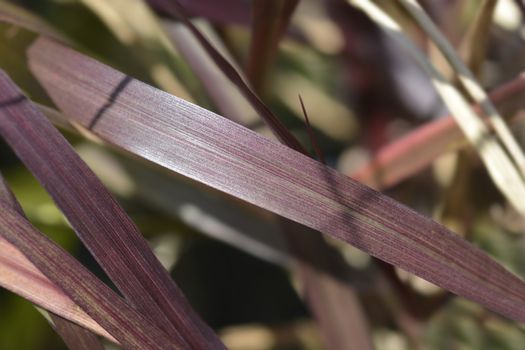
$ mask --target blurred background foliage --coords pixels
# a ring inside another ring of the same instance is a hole
[[[194,307],[232,349],[323,349],[321,336],[296,291],[293,276],[281,266],[286,259],[286,246],[276,235],[277,226],[263,212],[181,178],[65,131],[67,137],[119,200],[144,233]],[[425,75],[406,54],[365,16],[342,0],[301,0],[277,54],[264,75],[258,92],[287,126],[307,147],[311,148],[297,96],[302,95],[321,148],[329,164],[348,174],[368,160],[378,149],[420,125],[448,114]],[[45,22],[75,48],[134,77],[214,111],[226,114],[211,96],[182,47],[190,40],[174,20],[159,16],[141,0],[20,0],[0,2],[1,6],[16,5]],[[525,278],[525,221],[502,200],[473,151],[444,155],[429,168],[384,191],[401,202],[450,226],[517,274]],[[426,349],[524,349],[525,328],[457,297],[447,298],[437,309],[420,317],[406,313],[403,302],[389,295],[388,279],[369,257],[351,248],[338,246],[355,272],[355,283],[368,319],[374,342],[378,350]],[[76,238],[68,224],[50,198],[4,144],[0,144],[0,167],[33,223],[102,277],[103,273]],[[525,24],[518,0],[498,0],[487,38],[487,53],[479,74],[487,91],[516,76],[525,68]],[[65,347],[44,318],[30,303],[3,290],[0,294],[0,349],[60,349]],[[250,1],[238,1],[242,6],[231,10],[231,18],[195,18],[195,22],[242,69],[248,65],[251,28]],[[52,107],[52,103],[27,69],[25,52],[36,34],[9,24],[0,24],[0,68],[6,70],[33,100]],[[458,48],[480,4],[478,0],[430,0],[421,2],[450,41]],[[228,116],[271,137],[261,121],[233,87],[226,82],[216,88],[236,102]],[[280,250],[269,252],[238,237],[226,237],[224,227],[233,222],[273,238]],[[443,291],[399,270],[398,278],[418,296],[412,303],[442,295]],[[411,28],[410,35],[433,60],[439,60],[423,34],[407,20],[407,16],[390,0],[380,1]],[[458,178],[459,164],[467,164],[467,180]],[[519,127],[516,136],[523,141],[525,134]],[[224,206],[234,208],[226,216]]]

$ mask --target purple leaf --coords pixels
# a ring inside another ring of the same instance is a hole
[[[385,261],[417,275],[452,292],[477,302],[512,319],[525,322],[525,284],[482,251],[444,227],[395,201],[285,146],[276,143],[209,111],[132,79],[106,66],[51,41],[41,38],[29,51],[30,67],[56,103],[80,128],[91,132],[107,142],[202,183],[341,240]],[[115,95],[115,88],[127,78],[128,84]],[[114,96],[111,104],[100,113],[100,109],[107,104],[110,96]]]
[[[51,320],[56,330],[70,349],[103,350],[104,348],[97,336],[83,327],[79,326],[68,320],[52,313],[50,313]],[[1,174],[0,175],[0,200],[11,206],[11,208],[20,214],[25,216],[22,208],[12,192],[5,182]],[[16,274],[20,276],[20,271]]]
[[[181,21],[196,38],[208,54],[222,71],[226,75],[245,97],[268,125],[274,133],[283,143],[296,150],[307,155],[307,152],[297,139],[293,136],[274,114],[252,90],[246,83],[238,72],[206,38],[200,31],[189,19],[184,9],[177,0],[156,0],[160,7],[170,15],[181,20]]]
[[[193,0],[181,0],[181,4],[186,8],[191,16],[199,17],[203,17],[211,21],[222,24],[239,25],[247,26],[249,24],[250,16],[249,1],[243,0],[223,0],[219,1],[213,0],[201,0],[197,1]],[[170,13],[165,10],[163,0],[148,0],[149,5],[162,14],[170,15]]]
[[[41,182],[63,212],[83,242],[118,288],[133,305],[154,324],[167,333],[175,342],[197,348],[221,348],[222,344],[210,328],[204,324],[193,310],[166,270],[162,266],[135,225],[94,174],[78,156],[67,142],[38,109],[31,105],[5,74],[0,74],[2,114],[0,120],[0,134],[35,176]],[[99,118],[114,104],[111,96],[99,111]],[[127,85],[125,78],[118,88],[123,89]]]
[[[62,289],[52,282],[25,257],[17,248],[7,241],[0,234],[0,285],[16,294],[49,311],[64,318],[72,321],[114,342],[118,342],[112,336],[88,315],[74,302],[66,295]]]
[[[169,337],[145,317],[139,313],[87,270],[76,260],[66,252],[38,231],[21,215],[14,210],[5,201],[0,201],[0,234],[20,250],[51,280],[59,286],[80,306],[96,321],[118,340],[125,348],[134,349],[177,349],[182,345]],[[10,107],[11,112],[18,107]]]
[[[51,318],[55,327],[55,329],[60,335],[70,350],[106,350],[101,342],[95,335],[84,328],[56,315],[51,314]]]

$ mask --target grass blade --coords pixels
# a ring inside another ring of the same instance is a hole
[[[118,342],[112,336],[88,315],[57,286],[45,276],[14,246],[2,237],[0,237],[0,285],[10,291],[55,314],[72,321],[91,331],[104,337],[114,342]]]
[[[87,270],[76,260],[61,248],[31,226],[29,222],[3,201],[0,201],[0,234],[20,250],[49,278],[58,285],[95,320],[119,341],[125,348],[134,349],[177,349],[176,343],[146,318],[135,310]]]
[[[356,339],[362,341],[358,346],[363,349],[372,348],[371,340],[365,341],[368,336],[368,332],[354,336],[358,332],[366,330],[366,324],[352,286],[348,283],[338,283],[334,277],[335,269],[346,270],[346,265],[339,261],[325,271],[318,271],[314,266],[325,256],[336,254],[322,238],[307,235],[301,240],[291,239],[292,234],[286,229],[282,231],[283,235],[291,244],[293,250],[300,250],[300,245],[315,245],[318,250],[308,250],[309,254],[301,257],[297,264],[292,265],[295,272],[304,277],[302,280],[304,289],[310,292],[306,299],[315,316],[326,339],[331,344],[344,344]],[[214,65],[222,71],[218,76],[226,75],[229,80],[239,88],[241,92],[268,124],[276,137],[289,146],[305,154],[305,150],[280,122],[244,82],[244,78],[209,42],[186,17],[182,8],[175,1],[175,6],[168,7],[173,15],[178,13],[183,22],[200,44],[205,52],[205,57],[209,56],[215,61]],[[210,95],[216,97],[215,89],[224,89],[224,84],[216,84],[218,79],[208,76],[203,80],[208,81],[215,80],[215,82],[207,84]],[[288,18],[295,6],[294,2],[282,3],[284,12],[290,12],[284,17]],[[337,298],[344,307],[336,310],[332,308],[327,301]],[[345,330],[346,325],[355,324],[358,319],[362,320],[362,325],[352,327],[356,331],[350,332]],[[219,107],[226,105],[232,105],[231,101],[222,100],[216,101]],[[194,66],[198,64],[196,60],[200,60],[200,65],[205,64],[200,57],[192,60]],[[275,33],[275,46],[278,41],[279,33]],[[172,31],[172,36],[176,41],[177,33]],[[285,28],[274,28],[281,33]],[[246,118],[237,118],[236,120],[246,121]],[[278,25],[284,27],[286,21]],[[309,275],[302,272],[310,271]],[[260,2],[258,6],[265,6]],[[202,75],[202,68],[198,67]],[[293,226],[288,223],[286,226]]]
[[[260,92],[264,85],[267,74],[275,56],[278,48],[279,42],[287,27],[294,10],[298,4],[298,0],[254,0],[252,3],[252,20],[251,41],[246,70],[246,74],[249,80],[256,91]]]
[[[60,34],[42,20],[31,13],[16,5],[3,1],[0,4],[0,22],[9,23],[49,37],[61,42],[67,42],[63,35]]]
[[[223,73],[202,47],[192,34],[181,24],[173,20],[164,20],[163,25],[167,34],[174,45],[199,79],[211,100],[221,114],[245,126],[258,124],[260,120],[256,112],[241,93],[231,81]],[[207,37],[212,41],[214,46],[219,49],[230,62],[233,62],[233,57],[229,57],[226,47],[217,34],[209,25],[205,26],[200,22],[199,29],[206,33]],[[234,69],[241,71],[238,67]]]
[[[481,107],[483,111],[488,117],[502,143],[507,149],[517,166],[523,177],[525,177],[525,156],[523,152],[504,121],[481,87],[472,73],[457,54],[452,46],[435,25],[426,13],[415,0],[398,0],[437,46],[454,69],[460,81],[467,92]]]
[[[91,132],[107,142],[202,183],[353,245],[374,256],[417,275],[450,291],[475,301],[512,319],[525,321],[525,284],[480,250],[435,222],[323,165],[285,146],[280,145],[213,113],[132,79],[97,120],[92,122],[122,80],[130,79],[111,68],[45,39],[41,39],[28,51],[31,69],[59,107],[84,131]]]
[[[95,335],[84,328],[56,315],[51,315],[52,320],[56,330],[60,335],[70,350],[106,350],[101,342]]]
[[[206,38],[189,19],[183,7],[175,0],[156,0],[163,9],[172,16],[180,19],[194,36],[209,55],[221,69],[226,76],[231,80],[259,114],[281,141],[290,147],[304,154],[308,154],[306,150],[292,134],[287,129],[273,113],[252,90],[246,83],[237,71],[223,56],[219,51],[214,48]]]
[[[86,349],[103,350],[104,348],[97,336],[83,327],[77,325],[70,321],[50,312],[50,316],[55,329],[70,349]],[[4,201],[7,204],[11,205],[12,209],[18,212],[19,214],[24,215],[23,209],[22,208],[0,174],[0,200]],[[28,260],[27,264],[31,264]]]
[[[219,2],[215,0],[201,0],[197,1],[191,0],[181,0],[180,3],[188,12],[190,16],[197,17],[202,17],[213,22],[229,25],[237,25],[248,26],[250,19],[250,5],[248,1],[240,0],[222,0]],[[166,10],[163,0],[148,0],[149,5],[160,13],[170,16],[170,12]]]
[[[468,139],[478,152],[494,182],[499,189],[514,207],[521,213],[525,213],[525,203],[522,199],[525,195],[525,186],[524,179],[497,139],[491,133],[488,127],[470,107],[465,99],[459,92],[427,59],[420,51],[413,42],[406,38],[399,25],[380,8],[368,0],[348,0],[365,12],[390,36],[412,55],[430,77],[435,88],[455,118]]]
[[[317,157],[317,160],[326,165],[326,161],[318,144],[318,142],[314,132],[311,126],[307,112],[302,98],[301,95],[298,95],[299,100],[304,117],[306,126],[310,141]]]
[[[431,164],[436,158],[446,152],[456,150],[468,143],[457,123],[452,116],[447,116],[417,128],[401,138],[379,149],[371,161],[367,163],[349,176],[375,189],[384,189],[395,185],[415,174]],[[523,105],[525,90],[525,75],[523,73],[514,79],[500,86],[490,93],[489,98],[499,107],[506,108],[510,116]],[[510,123],[516,120],[511,118]],[[474,109],[479,110],[478,105]]]
[[[497,0],[483,0],[480,5],[475,18],[463,40],[460,49],[461,56],[464,60],[467,66],[473,73],[476,77],[480,76],[482,65],[486,57],[488,42],[493,15],[497,4]]]
[[[195,348],[219,348],[223,346],[211,329],[200,320],[191,307],[168,273],[162,266],[135,225],[83,161],[78,156],[64,138],[36,108],[32,106],[6,75],[2,73],[0,80],[2,87],[0,98],[3,102],[3,116],[0,120],[0,134],[51,195],[63,212],[83,242],[122,293],[136,306],[138,310],[149,317],[151,321],[181,344],[189,344]]]

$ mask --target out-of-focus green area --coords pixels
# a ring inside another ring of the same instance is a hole
[[[349,173],[379,148],[417,126],[442,116],[447,111],[426,79],[409,58],[373,25],[355,13],[348,14],[354,24],[346,27],[338,22],[338,15],[325,8],[321,0],[303,0],[294,15],[289,35],[281,44],[274,66],[269,72],[263,96],[272,109],[301,141],[312,149],[296,94],[302,94],[322,150],[331,165]],[[323,347],[320,334],[294,288],[294,280],[287,270],[210,237],[205,231],[215,227],[199,225],[203,216],[192,203],[175,207],[176,188],[186,188],[190,193],[226,203],[237,202],[103,146],[93,144],[65,130],[66,136],[119,200],[149,240],[194,307],[232,349],[317,349]],[[161,24],[169,20],[159,20],[143,1],[37,0],[14,1],[50,25],[77,49],[134,77],[220,113],[220,106],[210,96],[201,80],[168,37]],[[442,159],[423,172],[386,191],[388,195],[450,226],[520,276],[525,277],[525,221],[503,201],[476,157],[470,154],[470,164],[458,215],[443,215],[443,209],[449,199],[456,169],[454,162]],[[504,319],[468,301],[454,297],[426,319],[411,319],[407,330],[401,326],[395,312],[385,306],[377,282],[384,278],[363,254],[342,248],[349,263],[361,275],[368,275],[357,283],[377,350],[426,349],[524,349],[525,327]],[[100,269],[79,242],[67,222],[46,193],[4,144],[0,142],[0,167],[32,223],[69,251],[107,282]],[[488,50],[481,81],[489,89],[515,76],[525,68],[524,19],[513,2],[500,0],[488,41]],[[60,349],[65,347],[42,315],[28,302],[2,289],[0,293],[0,349]],[[24,52],[36,35],[10,24],[0,24],[0,68],[6,70],[33,100],[51,106],[51,102],[28,70]],[[477,1],[440,1],[424,1],[428,10],[453,44],[458,45],[475,12]],[[201,19],[204,27],[217,37],[242,69],[249,45],[249,28],[225,23],[208,23]],[[443,291],[399,273],[416,292],[431,297]],[[255,130],[267,133],[251,110],[246,108]],[[256,209],[236,203],[261,220],[269,220]],[[421,32],[415,30],[410,34],[426,47]],[[207,207],[211,214],[224,208],[212,205]],[[518,129],[517,139],[525,140],[523,130]],[[239,102],[241,112],[246,103]]]

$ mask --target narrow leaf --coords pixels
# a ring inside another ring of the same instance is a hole
[[[318,160],[322,163],[326,165],[326,162],[322,153],[321,149],[320,149],[314,132],[309,120],[308,114],[305,107],[302,97],[299,94],[299,100],[304,117],[307,130],[312,146],[316,154]]]
[[[237,88],[224,74],[184,25],[173,20],[165,19],[163,23],[164,28],[169,38],[196,75],[202,83],[203,87],[217,109],[221,114],[245,126],[257,124],[259,122],[259,118],[256,112]],[[227,59],[234,64],[233,57],[228,57],[227,48],[218,35],[209,25],[205,27],[202,23],[196,23],[199,27],[207,36],[214,46],[224,54]],[[236,71],[241,69],[235,66]]]
[[[0,285],[14,293],[23,297],[38,306],[64,318],[72,321],[114,342],[118,342],[112,336],[88,315],[73,301],[66,295],[62,289],[52,282],[39,270],[14,246],[2,237],[0,237]]]
[[[468,31],[462,40],[460,50],[461,56],[464,60],[467,66],[473,73],[477,77],[479,77],[481,72],[483,62],[485,61],[493,15],[497,4],[497,0],[483,0],[480,5],[473,22],[470,26]]]
[[[446,152],[456,150],[467,145],[467,141],[454,118],[450,115],[431,122],[417,128],[401,138],[381,148],[368,163],[349,175],[360,182],[376,189],[384,189],[395,185],[415,174],[431,164],[437,158]],[[489,98],[500,108],[507,108],[507,115],[512,115],[523,106],[525,99],[525,74],[522,73],[514,79],[500,86],[490,93]],[[517,122],[521,118],[511,118],[510,123]],[[473,107],[479,112],[479,106]]]
[[[60,335],[68,347],[73,350],[105,350],[104,346],[97,337],[86,329],[56,315],[51,315],[52,320],[56,330]]]
[[[266,77],[276,54],[279,42],[288,25],[290,19],[298,3],[298,0],[254,0],[252,3],[252,24],[250,49],[249,51],[246,72],[247,77],[256,91],[260,92],[264,85]]]
[[[70,321],[52,313],[50,315],[53,324],[57,332],[68,346],[71,349],[86,349],[103,350],[104,348],[101,342],[95,335],[86,329],[75,324]],[[11,206],[11,208],[20,214],[24,215],[23,209],[4,180],[2,175],[0,173],[0,199]]]
[[[495,136],[491,134],[490,130],[480,117],[474,112],[463,95],[433,66],[415,44],[405,36],[398,23],[374,3],[368,0],[348,0],[365,12],[389,35],[408,51],[428,75],[437,91],[455,118],[471,144],[478,152],[493,181],[501,192],[518,211],[525,214],[525,204],[522,199],[525,195],[525,181],[519,170],[513,162]],[[479,105],[484,106],[491,103],[485,98]],[[472,89],[483,95],[483,90],[478,90],[475,84]],[[494,114],[490,110],[488,118],[493,118]],[[470,77],[464,77],[464,81],[471,81]],[[474,99],[479,101],[479,97]]]
[[[278,144],[211,112],[132,79],[119,93],[112,104],[94,124],[93,119],[122,80],[130,78],[106,66],[62,46],[41,38],[29,51],[30,65],[32,70],[57,104],[82,130],[91,132],[107,142],[202,183],[353,245],[374,256],[417,275],[452,292],[477,302],[514,320],[525,321],[525,284],[480,250],[440,225],[393,200],[360,184],[341,174],[285,146]]]
[[[166,270],[162,266],[135,225],[94,174],[78,156],[67,142],[38,109],[31,105],[5,74],[1,74],[0,79],[2,86],[0,97],[3,102],[3,115],[0,119],[0,134],[35,176],[41,182],[63,212],[83,242],[122,293],[153,323],[170,335],[173,339],[181,344],[187,343],[196,348],[218,348],[222,346],[215,334],[200,319],[193,310]],[[99,110],[99,119],[113,102]]]
[[[414,19],[436,45],[454,69],[462,85],[474,101],[478,103],[483,111],[488,117],[496,133],[518,167],[517,168],[525,178],[525,156],[519,145],[501,116],[489,99],[483,89],[479,84],[473,74],[458,55],[452,46],[426,13],[419,5],[416,0],[398,0],[405,9],[411,14]]]
[[[208,54],[221,69],[226,76],[235,84],[240,91],[264,120],[281,141],[290,147],[304,154],[308,153],[299,142],[287,129],[273,113],[252,90],[246,83],[238,72],[206,38],[199,30],[189,19],[183,7],[179,4],[177,0],[155,0],[169,15],[180,19],[186,26],[199,42]]]
[[[31,13],[16,5],[3,1],[0,4],[0,22],[9,23],[21,27],[62,42],[67,42],[63,35],[60,34],[42,20]]]
[[[3,201],[0,201],[0,234],[20,250],[49,278],[58,285],[95,320],[119,341],[125,348],[134,349],[177,349],[176,343],[146,318],[135,310],[92,274],[70,255],[39,232],[24,218]]]
[[[201,0],[197,1],[191,0],[181,0],[180,2],[187,10],[190,16],[197,17],[202,17],[216,23],[228,25],[237,25],[248,26],[250,21],[250,5],[248,1],[242,0],[223,0],[219,1],[213,0]],[[166,15],[171,15],[169,11],[166,10],[163,0],[148,0],[149,5],[160,13]]]

